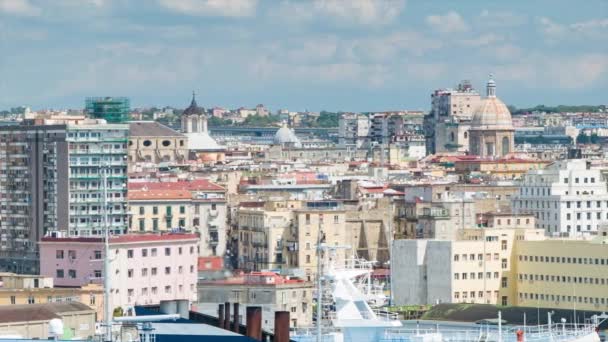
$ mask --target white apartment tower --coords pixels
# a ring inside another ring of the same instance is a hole
[[[513,210],[518,213],[531,213],[535,215],[537,228],[545,229],[547,235],[575,237],[586,236],[596,234],[600,224],[608,220],[608,196],[606,180],[602,178],[600,169],[591,169],[587,161],[580,159],[555,161],[543,170],[531,170],[523,177],[518,193],[512,198]]]

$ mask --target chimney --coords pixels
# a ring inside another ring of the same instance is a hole
[[[219,304],[218,311],[218,327],[222,329],[224,328],[224,304]]]
[[[274,337],[273,342],[289,342],[290,333],[290,313],[287,311],[275,311],[274,330]]]
[[[224,322],[224,327],[222,327],[226,330],[230,330],[230,319],[231,321],[230,314],[230,304],[231,303],[227,302],[224,304],[225,312],[224,310],[225,315]]]
[[[240,333],[239,311],[239,303],[234,303],[233,305],[234,311],[233,315],[234,315],[233,323],[234,321],[233,331],[236,333]]]
[[[258,305],[254,307],[246,307],[246,336],[258,341],[262,341],[262,332],[261,328],[262,316],[262,309]]]

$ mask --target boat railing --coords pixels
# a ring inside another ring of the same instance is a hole
[[[384,334],[382,341],[397,341],[402,340],[406,336],[420,336],[437,334],[441,334],[443,339],[453,341],[517,341],[518,333],[523,335],[526,342],[537,342],[544,341],[563,342],[570,341],[574,338],[578,338],[592,334],[595,332],[595,326],[591,324],[578,324],[557,323],[549,325],[517,326],[503,327],[500,332],[498,327],[493,325],[480,325],[479,327],[461,328],[423,327],[425,328],[405,328],[387,329]]]
[[[400,319],[399,314],[395,312],[390,312],[385,310],[373,309],[373,311],[377,318],[384,321],[399,321]]]

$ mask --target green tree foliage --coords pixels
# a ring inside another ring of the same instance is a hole
[[[576,143],[579,144],[588,144],[591,142],[591,138],[582,131],[581,131],[577,137],[576,139]]]
[[[319,127],[323,128],[338,127],[339,123],[340,112],[335,112],[321,111],[319,117],[317,117],[315,121],[311,122],[310,125],[312,127]]]
[[[512,105],[507,106],[513,115],[518,115],[535,112],[555,113],[576,112],[592,112],[594,113],[602,111],[606,111],[607,107],[604,105],[595,106],[593,105],[564,105],[552,106],[538,105],[534,107],[530,108],[521,108],[519,109]]]
[[[233,124],[233,121],[229,119],[224,119],[212,116],[208,118],[208,125],[211,127],[215,127],[228,126]]]
[[[261,115],[250,115],[245,119],[241,125],[244,126],[260,127],[273,126],[280,121],[280,117],[277,115],[259,116]]]

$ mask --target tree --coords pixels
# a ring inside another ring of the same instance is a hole
[[[594,134],[591,134],[590,138],[590,142],[593,144],[595,144],[599,143],[599,137],[596,133],[592,133]]]

